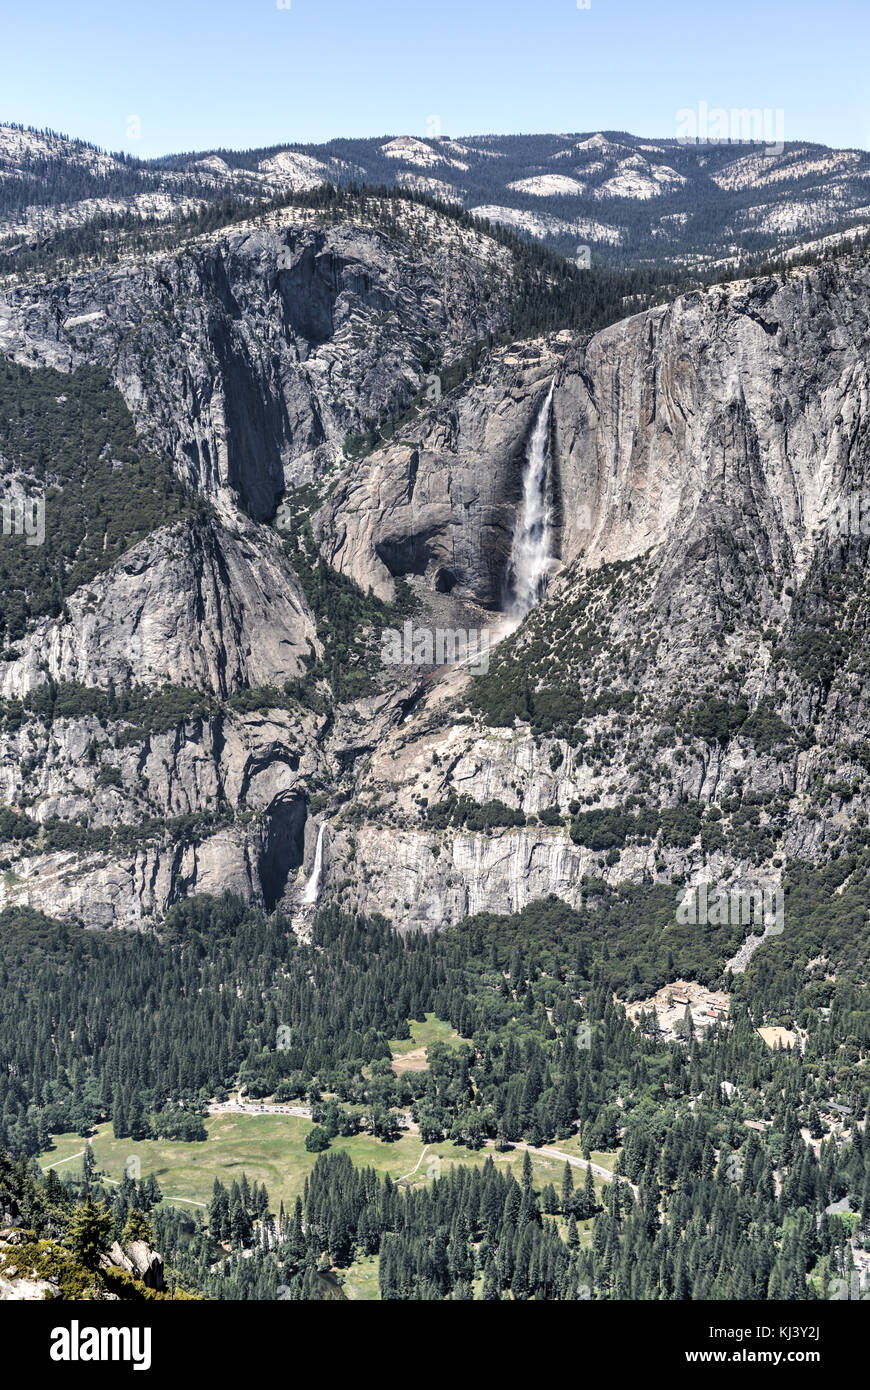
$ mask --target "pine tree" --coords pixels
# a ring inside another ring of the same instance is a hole
[[[594,1215],[598,1207],[594,1179],[591,1167],[587,1167],[584,1179],[584,1192],[583,1199],[584,1215],[587,1217]]]
[[[143,1241],[152,1246],[155,1244],[156,1238],[153,1224],[147,1215],[140,1211],[134,1209],[129,1212],[124,1225],[120,1243],[125,1247],[134,1241]]]
[[[561,1188],[561,1212],[566,1215],[573,1209],[574,1189],[574,1182],[572,1166],[567,1159],[563,1168]]]
[[[89,1195],[83,1203],[75,1207],[71,1212],[66,1240],[73,1254],[87,1270],[93,1273],[95,1290],[100,1258],[109,1248],[114,1221],[110,1211],[104,1202],[95,1203]]]
[[[96,1172],[97,1167],[90,1140],[87,1140],[83,1154],[82,1161],[82,1176],[85,1189],[87,1191]]]
[[[523,1157],[521,1185],[524,1192],[528,1192],[531,1188],[533,1183],[533,1170],[532,1163],[529,1151],[526,1150]]]
[[[483,1301],[497,1301],[501,1298],[497,1270],[493,1259],[490,1254],[485,1267],[482,1294]]]

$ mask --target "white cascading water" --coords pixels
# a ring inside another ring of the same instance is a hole
[[[304,890],[302,900],[304,904],[315,904],[319,897],[322,873],[323,853],[323,842],[326,829],[326,823],[324,820],[319,827],[313,868]]]
[[[509,609],[509,617],[516,623],[520,622],[542,597],[550,567],[552,539],[550,490],[549,483],[549,427],[555,383],[555,377],[538,416],[527,448],[523,484],[523,498],[514,533],[509,568],[512,600]]]

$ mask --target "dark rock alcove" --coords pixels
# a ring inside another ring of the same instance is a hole
[[[278,906],[285,892],[290,874],[302,864],[304,859],[304,836],[308,805],[300,797],[282,796],[274,801],[269,809],[265,833],[258,864],[258,871],[266,909],[271,912]]]

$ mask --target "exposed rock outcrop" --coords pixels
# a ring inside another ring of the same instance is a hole
[[[319,523],[337,564],[387,590],[387,552],[395,574],[421,571],[432,586],[451,557],[464,590],[486,603],[492,591],[486,564],[473,554],[470,540],[517,489],[512,426],[488,455],[479,442],[505,418],[525,430],[548,373],[557,372],[550,443],[557,500],[557,549],[563,567],[545,603],[494,658],[497,673],[483,697],[468,689],[454,707],[454,720],[470,695],[477,717],[450,727],[450,710],[422,708],[377,752],[358,791],[363,825],[354,829],[355,896],[410,923],[429,925],[487,905],[505,911],[551,890],[576,903],[583,873],[623,878],[764,874],[775,880],[786,855],[814,857],[870,805],[860,746],[870,733],[866,648],[870,271],[859,261],[846,270],[804,270],[788,278],[719,287],[625,321],[583,342],[540,344],[531,365],[501,353],[458,401],[445,400],[419,428],[415,446],[384,451],[333,496]],[[687,843],[627,843],[609,858],[567,834],[571,816],[592,806],[619,810],[628,800],[668,809],[690,804],[694,815],[748,793],[751,800],[715,833],[698,822]],[[533,820],[530,829],[432,830],[426,806],[464,796],[481,806],[493,799]],[[520,667],[529,692],[552,690],[570,713],[547,723],[516,699],[517,729],[488,730],[486,713]],[[368,804],[383,805],[387,790],[396,817],[390,829],[368,817]],[[492,407],[501,380],[504,412]],[[562,824],[535,824],[543,811]]]
[[[166,1289],[162,1256],[144,1240],[133,1240],[125,1248],[116,1240],[101,1262],[103,1269],[120,1269],[126,1271],[143,1284],[146,1289],[161,1292]]]
[[[29,903],[97,925],[142,925],[186,892],[233,890],[268,908],[294,903],[311,864],[318,822],[331,820],[324,892],[407,925],[434,926],[485,906],[509,911],[551,891],[577,903],[585,873],[611,879],[776,875],[787,856],[817,857],[869,807],[862,744],[868,737],[866,525],[842,524],[865,494],[870,396],[870,269],[858,258],[841,265],[712,289],[633,317],[587,340],[566,333],[494,350],[474,377],[400,429],[394,443],[345,468],[314,517],[321,552],[337,569],[386,600],[404,576],[444,622],[454,605],[498,617],[528,435],[545,391],[555,377],[550,442],[557,572],[546,600],[493,655],[494,674],[480,686],[402,668],[381,674],[366,699],[328,710],[328,689],[246,712],[231,697],[253,687],[282,687],[304,673],[306,653],[318,651],[315,623],[275,532],[239,518],[216,483],[222,519],[178,524],[150,538],[69,601],[65,618],[42,622],[0,674],[7,700],[51,679],[97,686],[188,684],[209,698],[203,712],[137,738],[90,716],[7,729],[0,742],[0,788],[5,804],[27,813],[45,832],[8,856],[0,903]],[[379,230],[301,226],[228,233],[166,266],[175,313],[189,312],[172,276],[197,275],[189,313],[225,316],[253,359],[280,335],[296,374],[322,370],[357,312],[392,314],[400,297],[406,341],[446,331],[430,271],[402,258]],[[107,327],[64,329],[60,312],[49,323],[43,287],[19,294],[2,331],[68,362],[91,352],[111,360],[120,380],[136,353]],[[177,378],[160,371],[126,391],[144,425],[179,443],[187,418],[178,401],[163,409]],[[625,825],[611,843],[583,828],[592,809],[632,816],[640,806],[657,813],[640,834]],[[278,448],[280,483],[314,468],[302,431]],[[57,822],[112,832],[105,845],[57,845]],[[341,353],[341,373],[363,369],[362,393],[381,371],[367,346]],[[157,295],[158,260],[121,276],[127,294]],[[339,378],[326,373],[324,392],[339,411]],[[378,388],[383,406],[399,378],[391,367]],[[468,808],[496,806],[481,829]]]
[[[221,696],[246,688],[280,683],[303,674],[303,658],[318,647],[313,624],[295,575],[274,532],[253,526],[238,514],[231,526],[212,520],[179,523],[153,534],[127,552],[119,563],[70,597],[63,620],[41,620],[22,644],[18,659],[0,662],[0,697],[21,696],[47,678],[104,687],[108,685],[186,685]]]
[[[285,488],[303,483],[341,457],[345,436],[398,413],[422,387],[431,361],[462,355],[469,342],[503,325],[503,301],[490,293],[494,282],[509,282],[512,258],[480,234],[441,224],[433,212],[407,203],[388,209],[395,232],[352,222],[333,225],[312,211],[289,209],[186,244],[182,249],[127,259],[117,268],[80,273],[54,283],[34,282],[0,292],[0,351],[22,362],[67,370],[86,361],[109,366],[147,444],[172,457],[179,475],[202,493],[243,507],[257,520],[271,517]],[[445,263],[417,255],[403,238],[434,238]]]
[[[559,372],[571,337],[562,335],[551,343],[528,342],[495,354],[474,380],[405,432],[408,438],[371,455],[359,469],[344,476],[316,521],[324,553],[334,566],[385,599],[393,596],[395,576],[420,575],[433,590],[472,599],[496,611],[502,604],[516,510],[521,493],[525,446],[551,378]]]

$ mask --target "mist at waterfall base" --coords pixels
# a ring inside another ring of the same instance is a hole
[[[543,597],[552,567],[552,533],[551,492],[549,476],[549,429],[555,383],[554,379],[536,420],[527,448],[523,480],[523,495],[517,517],[507,575],[504,635],[514,630]]]
[[[326,821],[319,826],[314,862],[311,874],[305,886],[302,898],[303,904],[315,904],[319,897],[322,873],[323,855],[323,842],[326,829]]]

